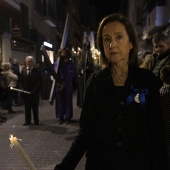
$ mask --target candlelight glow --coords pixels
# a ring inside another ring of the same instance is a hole
[[[16,91],[24,93],[31,94],[31,92],[26,91],[12,87],[10,87],[10,89]]]

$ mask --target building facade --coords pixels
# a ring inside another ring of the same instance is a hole
[[[127,15],[130,19],[134,25],[136,29],[138,34],[139,44],[139,57],[140,57],[147,51],[154,52],[151,40],[154,34],[158,32],[163,33],[169,37],[170,39],[170,1],[168,0],[141,0],[137,1],[133,0],[127,0],[126,2],[122,0],[122,7],[121,11]]]
[[[83,32],[79,16],[79,5],[80,7],[79,0],[64,0],[66,1],[58,0],[5,0],[1,0],[0,7],[1,12],[0,15],[0,61],[5,62],[11,61],[9,59],[16,58],[21,63],[23,63],[27,55],[31,55],[35,57],[37,62],[41,62],[41,53],[40,48],[44,41],[48,42],[53,46],[52,50],[54,55],[56,54],[60,47],[62,41],[63,35],[66,19],[68,12],[70,17],[69,32],[67,36],[67,42],[66,46],[71,48],[72,45],[76,48],[82,45]]]

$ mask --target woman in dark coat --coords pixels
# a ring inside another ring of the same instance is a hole
[[[165,132],[161,110],[159,91],[155,75],[147,70],[137,67],[137,50],[138,52],[136,33],[130,21],[124,16],[120,14],[113,14],[104,18],[100,23],[97,34],[97,41],[103,60],[106,64],[106,68],[92,75],[88,81],[86,89],[85,97],[80,120],[80,130],[71,147],[66,155],[60,164],[56,165],[55,170],[71,170],[75,169],[78,163],[84,154],[86,154],[86,170],[167,170],[167,146]]]

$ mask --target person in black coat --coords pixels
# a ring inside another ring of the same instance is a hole
[[[39,95],[41,87],[40,86],[42,81],[41,72],[36,68],[35,67],[35,61],[33,57],[31,56],[27,56],[26,59],[26,65],[27,65],[26,69],[22,70],[20,78],[20,87],[25,91],[31,92],[31,94],[23,93],[21,93],[21,97],[23,98],[25,107],[25,121],[23,125],[24,126],[30,125],[31,123],[31,110],[33,113],[33,117],[35,125],[38,125],[39,123],[39,108],[38,110],[39,104]]]
[[[151,72],[145,69],[138,67],[137,60],[138,44],[136,36],[136,32],[128,19],[121,14],[114,13],[104,18],[100,23],[97,34],[97,41],[98,47],[101,52],[101,56],[106,65],[104,69],[92,74],[87,83],[84,101],[80,119],[80,129],[78,134],[63,160],[55,166],[54,170],[74,170],[85,153],[86,156],[86,162],[85,169],[88,170],[167,170],[168,159],[166,137],[165,129],[161,109],[159,90],[156,85],[158,82],[155,75]]]

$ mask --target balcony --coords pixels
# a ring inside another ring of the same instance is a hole
[[[153,34],[157,31],[162,27],[167,25],[170,21],[170,7],[166,6],[156,6],[148,16],[147,25],[147,31],[149,34]]]
[[[54,0],[52,1],[46,1],[36,0],[35,3],[35,11],[42,17],[43,17],[44,22],[51,27],[56,27],[56,13],[55,2]]]

